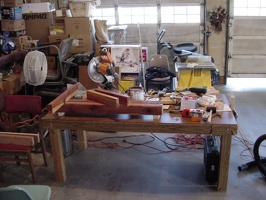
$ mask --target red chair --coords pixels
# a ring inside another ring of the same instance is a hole
[[[47,158],[45,145],[44,140],[44,133],[42,123],[42,100],[40,96],[30,95],[7,95],[4,97],[5,101],[5,111],[9,117],[9,122],[12,132],[0,132],[0,136],[6,138],[8,133],[10,137],[10,135],[18,135],[23,136],[23,139],[25,139],[29,136],[34,136],[33,142],[23,142],[23,140],[17,140],[5,142],[0,141],[0,161],[16,161],[18,166],[22,162],[28,162],[30,166],[32,175],[33,183],[36,182],[32,159],[31,154],[37,145],[40,145],[40,150],[33,152],[42,153],[45,165],[47,167]],[[20,114],[27,113],[30,117],[34,115],[34,120],[37,120],[38,129],[38,133],[32,134],[20,133],[16,132],[16,124],[13,120],[13,115],[16,113]],[[10,159],[10,155],[15,156],[13,159]],[[38,135],[39,141],[35,140]],[[25,160],[25,156],[27,157]]]

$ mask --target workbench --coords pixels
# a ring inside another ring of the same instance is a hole
[[[232,135],[237,134],[237,123],[232,111],[222,112],[222,117],[213,117],[211,124],[203,121],[199,122],[193,122],[188,118],[182,118],[180,113],[169,113],[169,110],[164,110],[162,114],[159,118],[156,118],[152,115],[141,115],[119,114],[90,115],[73,113],[60,116],[56,113],[54,114],[48,113],[43,119],[44,127],[49,127],[49,129],[54,165],[54,171],[57,183],[63,183],[67,180],[67,175],[64,160],[62,142],[61,129],[77,130],[79,149],[84,151],[87,147],[87,136],[86,131],[106,132],[110,131],[115,132],[137,132],[141,133],[145,132],[160,133],[171,133],[175,134],[179,133],[194,134],[196,133],[209,135],[210,134],[220,136],[221,140],[220,155],[220,163],[218,177],[217,190],[222,191],[227,189],[228,173],[229,167],[231,143]],[[226,97],[222,94],[220,97],[227,103]]]

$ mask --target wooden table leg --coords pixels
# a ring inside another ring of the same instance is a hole
[[[230,155],[231,144],[232,136],[230,135],[222,135],[221,137],[220,156],[220,162],[218,175],[218,179],[217,190],[220,191],[224,191],[227,189],[228,175],[229,171]]]
[[[50,135],[51,144],[53,160],[54,162],[54,171],[56,179],[56,182],[61,183],[65,182],[66,180],[66,173],[64,159],[63,151],[62,138],[61,130],[58,129],[54,130],[52,124],[51,124],[49,129]]]
[[[79,150],[83,151],[87,149],[87,136],[86,131],[82,130],[77,130],[78,141],[79,149]]]

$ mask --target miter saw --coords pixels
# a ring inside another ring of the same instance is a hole
[[[104,48],[100,50],[100,56],[92,58],[88,65],[88,74],[91,79],[92,80],[97,83],[100,83],[100,87],[102,87],[107,90],[112,90],[110,89],[115,88],[114,81],[118,80],[119,76],[115,71],[115,65],[111,57],[111,55],[107,48]]]

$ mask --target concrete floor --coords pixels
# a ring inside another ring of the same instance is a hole
[[[266,79],[248,79],[236,78],[234,79],[229,79],[226,86],[216,86],[217,89],[228,96],[235,95],[236,99],[236,110],[238,114],[239,133],[233,138],[232,143],[228,187],[227,191],[219,192],[215,191],[214,187],[206,182],[204,177],[203,154],[203,149],[184,149],[167,153],[161,151],[170,151],[159,139],[155,139],[152,143],[148,143],[149,146],[140,145],[134,148],[125,149],[123,148],[99,148],[89,147],[85,152],[79,152],[74,141],[75,150],[73,154],[65,159],[68,180],[62,185],[55,183],[53,171],[53,163],[50,155],[49,158],[50,162],[48,168],[44,167],[41,159],[41,155],[34,155],[34,160],[36,168],[37,182],[39,184],[49,185],[52,190],[51,200],[92,200],[96,199],[125,200],[139,200],[184,199],[188,200],[193,199],[228,199],[232,200],[237,199],[265,199],[266,194],[265,181],[257,167],[239,172],[238,166],[252,160],[252,153],[253,144],[259,136],[266,133],[266,110],[265,106],[266,98]],[[4,182],[0,183],[0,187],[7,186],[13,184],[31,184],[31,179],[29,170],[27,165],[18,167],[11,165],[7,165],[4,169]],[[142,143],[149,140],[154,136],[149,133],[144,133],[140,136],[127,138],[122,137],[129,134],[123,133],[90,133],[91,138],[97,138],[122,136],[119,138],[110,139],[105,141],[115,142],[123,146],[129,146],[123,140]],[[156,134],[156,136],[163,140],[168,137],[175,136],[172,134]],[[242,141],[247,141],[244,145]]]

